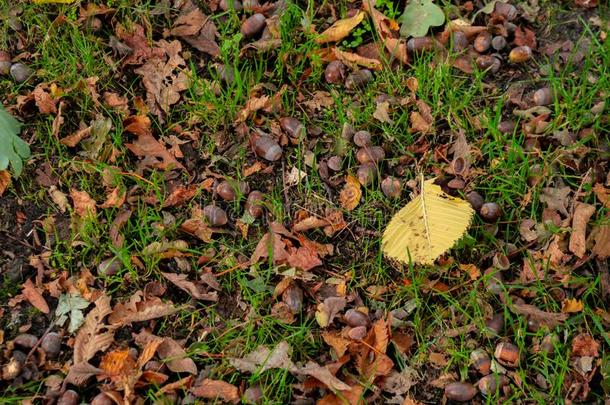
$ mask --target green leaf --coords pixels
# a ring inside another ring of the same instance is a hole
[[[10,165],[14,176],[18,177],[21,173],[23,165],[22,161],[30,156],[30,150],[29,145],[18,136],[21,127],[20,123],[0,106],[0,170],[5,170]]]
[[[430,27],[442,25],[445,21],[445,16],[441,8],[432,2],[432,0],[410,0],[406,7],[404,12],[400,19],[402,23],[400,34],[405,37],[420,37],[426,35]]]
[[[71,319],[68,328],[70,333],[74,333],[81,326],[84,321],[82,310],[85,309],[89,306],[89,302],[77,294],[62,294],[59,299],[58,305],[56,309],[56,314],[57,318],[56,323],[60,326],[64,324],[66,320]]]

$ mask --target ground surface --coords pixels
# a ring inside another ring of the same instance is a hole
[[[433,403],[462,399],[480,403],[602,402],[610,389],[610,311],[609,137],[610,48],[607,7],[594,1],[515,1],[517,16],[480,10],[483,2],[439,2],[448,20],[462,18],[508,42],[496,55],[499,69],[479,69],[471,35],[463,50],[451,30],[471,32],[456,22],[434,28],[435,49],[390,55],[386,46],[399,32],[392,20],[401,16],[405,2],[378,1],[376,12],[358,2],[276,2],[236,10],[214,0],[162,2],[113,0],[67,4],[0,3],[0,48],[13,64],[22,63],[32,71],[25,81],[0,74],[0,97],[6,110],[24,123],[21,136],[33,150],[22,175],[5,188],[8,171],[0,179],[0,351],[2,403],[41,402],[156,403]],[[418,175],[436,179],[446,192],[464,199],[473,190],[500,209],[500,216],[483,221],[480,212],[457,244],[432,265],[402,265],[383,257],[380,236],[392,215],[419,193]],[[359,9],[365,10],[363,21],[343,38],[321,44],[318,35],[338,19],[356,16]],[[383,148],[383,157],[367,167],[352,138],[356,131],[369,131],[373,144]],[[348,75],[366,65],[373,68],[371,80],[354,87]],[[335,58],[349,65],[329,83],[324,69]],[[250,21],[242,35],[244,19],[261,12],[267,28],[261,36]],[[531,58],[509,60],[509,50],[525,44],[533,49]],[[539,102],[536,90],[548,88],[549,102]],[[297,118],[305,130],[294,129],[284,117]]]

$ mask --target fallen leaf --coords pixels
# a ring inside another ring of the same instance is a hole
[[[318,324],[323,328],[324,328],[330,325],[338,314],[341,311],[345,308],[346,304],[346,299],[342,297],[327,297],[322,303],[318,304],[315,314],[315,318]]]
[[[32,92],[34,99],[35,103],[39,110],[43,114],[53,114],[57,113],[57,109],[56,104],[58,100],[53,98],[45,89],[49,87],[45,85],[38,85]]]
[[[130,31],[126,30],[121,24],[117,24],[116,29],[116,33],[118,38],[125,43],[121,48],[127,45],[127,52],[122,54],[128,54],[128,56],[122,60],[122,65],[140,65],[152,58],[162,58],[164,54],[163,50],[159,48],[151,48],[143,27],[138,24],[130,24]],[[118,42],[115,37],[115,42]]]
[[[600,345],[590,334],[586,333],[582,333],[577,335],[573,338],[572,345],[572,355],[577,356],[589,356],[595,358],[599,356],[599,351]]]
[[[66,212],[69,206],[69,202],[66,194],[58,190],[56,186],[52,185],[54,186],[49,187],[48,192],[51,199],[58,207],[62,213]]]
[[[76,386],[80,386],[84,384],[88,379],[96,375],[102,374],[104,370],[97,368],[86,362],[81,362],[83,363],[78,363],[69,368],[69,372],[63,382],[67,384],[69,383]]]
[[[298,184],[304,179],[307,177],[307,173],[299,169],[295,166],[285,175],[285,182],[287,186],[294,186]]]
[[[586,252],[586,228],[589,220],[596,210],[593,205],[585,204],[580,202],[576,204],[572,220],[572,231],[569,242],[569,250],[579,258],[583,258]]]
[[[405,41],[397,37],[397,32],[399,27],[397,22],[389,18],[374,7],[374,2],[363,2],[363,8],[370,16],[376,31],[390,55],[394,57],[404,64],[408,63],[408,54]]]
[[[366,57],[360,55],[356,53],[349,52],[340,50],[334,47],[332,50],[335,58],[348,66],[355,69],[359,66],[367,68],[374,70],[382,70],[383,66],[380,60]]]
[[[424,118],[421,113],[416,111],[412,111],[410,115],[410,126],[412,130],[416,132],[420,132],[426,134],[431,132],[432,127],[432,123]]]
[[[466,231],[470,225],[474,211],[468,202],[445,194],[439,186],[435,184],[433,179],[424,182],[422,176],[420,194],[394,215],[383,234],[382,241],[382,250],[388,257],[407,263],[411,262],[426,264],[431,264],[443,253],[452,247],[455,243]]]
[[[190,2],[188,2],[190,7],[184,7],[176,20],[174,21],[172,30],[170,32],[171,35],[178,36],[192,36],[198,33],[203,26],[207,18],[199,8],[195,6]]]
[[[306,365],[301,368],[296,370],[296,373],[313,377],[325,385],[332,390],[346,391],[350,389],[350,386],[346,384],[333,375],[333,374],[328,367],[320,365],[312,361],[308,361]]]
[[[0,197],[2,196],[10,184],[11,183],[11,179],[10,174],[8,170],[0,170]]]
[[[111,313],[110,298],[106,295],[101,295],[95,302],[95,308],[90,311],[85,318],[85,322],[80,328],[74,340],[73,363],[76,364],[87,362],[94,357],[97,352],[106,350],[111,345],[114,340],[114,335],[112,330],[103,323],[104,318]]]
[[[123,123],[124,127],[126,131],[136,135],[137,139],[132,143],[127,143],[125,146],[136,155],[144,158],[141,163],[145,167],[169,170],[178,168],[185,169],[167,149],[160,144],[153,136],[150,129],[150,118],[141,115],[127,118]]]
[[[610,255],[610,224],[607,223],[602,225],[598,225],[594,227],[590,235],[593,242],[592,255],[597,257],[597,259],[602,260],[607,259]],[[605,218],[607,222],[610,214]]]
[[[192,359],[188,357],[185,351],[174,339],[168,338],[164,338],[162,343],[157,347],[157,353],[160,359],[163,360],[166,365],[171,371],[179,373],[189,373],[195,375],[197,374],[197,367]]]
[[[568,196],[571,192],[570,187],[566,186],[559,188],[543,188],[539,199],[541,202],[546,203],[548,208],[559,211],[561,213],[566,217],[569,215],[567,208],[568,200]]]
[[[77,216],[83,218],[90,217],[94,217],[97,213],[95,200],[92,199],[86,191],[79,191],[75,189],[70,189],[70,196],[73,200],[74,210]]]
[[[331,346],[336,353],[337,358],[341,358],[346,352],[348,347],[351,342],[351,340],[345,338],[334,332],[326,331],[322,333],[323,340],[330,346]]]
[[[413,0],[408,3],[402,16],[400,18],[401,24],[400,34],[405,37],[422,37],[426,35],[430,27],[434,27],[442,25],[445,21],[445,15],[441,8],[430,0]]]
[[[561,311],[564,313],[577,313],[582,311],[584,307],[584,304],[580,301],[574,298],[575,299],[566,299],[562,301],[562,307]]]
[[[161,274],[169,281],[181,289],[186,292],[194,298],[199,300],[216,301],[218,296],[214,293],[206,293],[203,288],[188,280],[186,274],[182,274],[168,273],[162,272]]]
[[[592,189],[592,190],[595,194],[597,198],[606,208],[610,208],[610,190],[605,187],[600,183],[596,183]]]
[[[193,198],[196,194],[200,187],[196,184],[193,184],[186,187],[182,186],[177,187],[163,202],[163,207],[170,207],[179,206],[187,202]]]
[[[49,307],[46,301],[39,290],[32,282],[29,278],[23,285],[22,292],[23,295],[27,300],[30,304],[45,314],[48,314],[50,311]]]
[[[103,209],[110,208],[119,208],[125,202],[126,196],[126,191],[121,188],[123,187],[117,186],[110,193],[104,203],[102,203],[99,207]]]
[[[390,118],[389,114],[389,110],[390,104],[387,100],[376,104],[376,108],[373,114],[373,117],[379,121],[384,123],[393,124],[394,121]]]
[[[122,350],[115,350],[104,355],[100,363],[100,367],[109,377],[120,377],[129,373],[135,368],[136,362],[130,355],[129,349]]]
[[[479,268],[476,265],[472,264],[459,264],[459,268],[463,271],[468,274],[471,280],[475,280],[481,277],[481,272]]]
[[[334,42],[339,41],[349,35],[349,34],[355,27],[361,23],[364,18],[365,14],[363,11],[360,11],[353,16],[336,21],[332,26],[327,29],[318,36],[315,41],[319,44],[323,44],[329,42]]]
[[[233,367],[242,372],[256,373],[260,374],[267,370],[277,368],[287,370],[293,370],[295,366],[290,358],[292,350],[289,344],[285,341],[281,341],[271,350],[266,346],[262,345],[258,347],[243,358],[230,358],[229,362]]]
[[[360,201],[362,194],[361,186],[360,183],[356,177],[350,174],[346,176],[346,182],[343,188],[340,193],[339,200],[340,203],[343,208],[349,211],[351,211],[357,207]]]
[[[515,46],[528,46],[533,50],[537,50],[537,42],[535,32],[527,28],[522,29],[521,27],[516,27],[514,34],[515,38],[514,38],[513,42]]]
[[[123,326],[135,322],[145,321],[170,315],[179,310],[170,303],[164,303],[159,297],[154,297],[143,301],[141,297],[142,293],[138,292],[126,303],[117,303],[109,316],[108,321],[110,325]]]
[[[240,402],[240,395],[237,387],[224,381],[205,378],[204,380],[191,387],[190,392],[196,397],[210,399],[220,399],[225,402],[237,403]]]
[[[68,327],[68,333],[75,333],[84,321],[82,310],[87,308],[89,305],[88,301],[78,294],[61,294],[55,312],[56,320],[56,324],[63,326],[66,320],[70,320]]]

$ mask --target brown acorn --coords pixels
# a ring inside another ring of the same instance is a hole
[[[306,130],[304,125],[301,122],[301,121],[293,117],[282,117],[279,121],[281,128],[292,138],[302,139],[305,135]]]
[[[540,350],[544,352],[548,355],[553,355],[555,350],[555,347],[559,341],[559,339],[557,335],[553,333],[552,333],[545,335],[540,345]]]
[[[517,8],[512,4],[500,2],[496,2],[494,9],[494,14],[504,17],[508,21],[512,21],[517,18],[518,14]]]
[[[407,41],[407,50],[411,53],[415,53],[429,51],[435,49],[435,43],[433,39],[429,37],[426,36],[422,37],[418,37],[412,38]]]
[[[328,168],[336,172],[340,171],[342,167],[342,160],[340,156],[332,156],[328,159],[327,164]]]
[[[518,46],[520,47],[513,48],[509,54],[509,58],[510,62],[515,63],[522,63],[528,61],[532,56],[532,51],[530,47],[526,46]]]
[[[454,31],[452,34],[452,50],[455,52],[460,52],[467,48],[468,46],[468,39],[464,33],[464,32],[457,30],[459,31]]]
[[[254,137],[253,144],[255,152],[257,155],[269,161],[276,161],[280,159],[282,155],[282,149],[278,142],[274,139],[269,136],[256,134]]]
[[[114,405],[115,403],[106,393],[102,392],[101,392],[92,399],[91,404],[92,405]]]
[[[297,285],[293,284],[284,290],[282,294],[282,299],[284,303],[286,303],[292,314],[300,313],[303,305],[303,290]]]
[[[491,358],[485,350],[481,349],[474,349],[470,355],[470,359],[471,363],[475,370],[481,374],[486,375],[490,373],[491,363]]]
[[[499,51],[505,48],[507,44],[507,43],[506,39],[502,36],[496,36],[492,39],[491,43],[492,47],[496,50]]]
[[[535,105],[540,106],[545,106],[550,104],[554,102],[553,92],[551,88],[546,87],[537,90],[533,95],[533,101]]]
[[[486,287],[489,292],[496,295],[500,295],[504,291],[503,284],[503,278],[502,274],[498,268],[490,267],[483,272],[485,276],[484,281]]]
[[[464,402],[470,401],[477,393],[477,389],[471,384],[466,382],[454,382],[447,385],[444,390],[446,398],[453,401]]]
[[[0,75],[7,75],[9,74],[11,65],[12,65],[10,56],[7,52],[1,51],[0,52]]]
[[[35,336],[31,334],[20,334],[13,340],[14,344],[22,347],[28,349],[30,349],[36,345],[38,341],[38,337]]]
[[[376,146],[371,146],[367,147],[363,147],[358,150],[356,154],[356,158],[361,164],[373,162],[371,163],[378,163],[385,158],[385,152],[382,147]]]
[[[344,320],[350,327],[364,326],[368,326],[370,322],[369,317],[366,313],[356,309],[350,309],[345,312]]]
[[[357,177],[360,183],[365,186],[371,184],[376,177],[378,173],[377,166],[373,163],[365,163],[360,165],[357,171]]]
[[[505,386],[508,385],[509,381],[505,375],[501,374],[490,374],[481,378],[477,384],[479,391],[485,396],[493,395],[500,389]]]
[[[371,136],[370,132],[362,130],[357,132],[353,135],[353,140],[356,145],[360,147],[364,147],[372,145],[371,144]]]
[[[491,223],[495,222],[501,217],[502,211],[499,205],[495,203],[491,202],[486,202],[480,207],[479,213],[482,218],[485,222]]]
[[[227,215],[225,211],[221,208],[217,206],[213,205],[208,205],[203,208],[203,214],[206,219],[211,226],[221,226],[225,225],[228,221]]]
[[[357,326],[350,329],[349,330],[347,334],[350,339],[355,340],[361,340],[365,338],[367,334],[367,330],[366,326]]]
[[[504,134],[508,134],[514,132],[516,125],[514,121],[502,121],[498,124],[497,128],[500,132]]]
[[[237,198],[238,194],[237,192],[242,195],[246,195],[249,191],[249,187],[248,183],[244,182],[231,182],[224,180],[216,186],[216,192],[223,200],[228,201],[233,201]]]
[[[518,367],[520,360],[520,355],[518,347],[511,343],[503,341],[499,343],[496,347],[494,352],[494,356],[498,361],[501,364],[508,367]]]
[[[467,200],[475,211],[479,211],[481,207],[484,203],[484,199],[483,198],[479,193],[475,191],[470,191],[466,196]]]
[[[264,196],[261,192],[257,190],[253,190],[249,195],[244,205],[245,210],[254,218],[259,218],[263,215],[264,211],[263,200]]]
[[[58,400],[56,404],[59,405],[77,405],[79,402],[79,394],[75,391],[70,389],[65,391]]]
[[[332,61],[326,66],[325,73],[325,78],[326,82],[333,84],[339,84],[343,82],[345,78],[346,74],[346,66],[340,61]]]
[[[60,353],[61,347],[61,337],[58,333],[54,332],[50,332],[43,336],[40,346],[45,353],[49,357],[53,357]]]
[[[447,183],[447,187],[450,189],[455,190],[461,190],[465,188],[466,184],[464,180],[461,178],[457,177],[452,179]]]
[[[474,49],[478,52],[482,53],[487,51],[490,48],[492,36],[489,32],[485,32],[478,34],[474,41]]]
[[[373,75],[371,71],[367,69],[360,69],[348,75],[348,76],[345,82],[345,87],[349,90],[353,90],[357,88],[361,88],[365,86],[373,79]]]
[[[486,326],[489,332],[496,336],[499,335],[502,330],[504,326],[504,317],[502,313],[495,313],[492,318],[486,321]]]
[[[240,1],[238,0],[220,0],[219,4],[219,8],[224,11],[229,11],[231,8],[236,11],[240,11],[242,9],[242,5]]]
[[[266,24],[266,19],[264,15],[257,12],[247,19],[242,23],[241,30],[242,35],[246,38],[249,38],[257,35],[262,32]]]
[[[489,69],[492,73],[496,73],[500,69],[501,65],[501,60],[497,57],[493,55],[481,55],[476,58],[476,63],[479,69],[485,70]]]
[[[381,188],[386,197],[391,198],[399,198],[401,194],[401,184],[399,180],[393,177],[389,176],[383,180],[381,184]]]
[[[11,65],[9,71],[15,82],[22,83],[26,81],[33,73],[31,69],[25,65],[21,63],[16,63]]]

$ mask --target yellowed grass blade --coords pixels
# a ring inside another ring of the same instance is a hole
[[[423,264],[431,264],[442,254],[453,246],[463,235],[469,226],[474,212],[469,203],[461,199],[446,195],[439,186],[434,184],[432,179],[424,182],[422,176],[421,193],[398,212],[391,220],[383,234],[382,243],[382,249],[385,255],[393,259],[406,263],[413,262]]]

